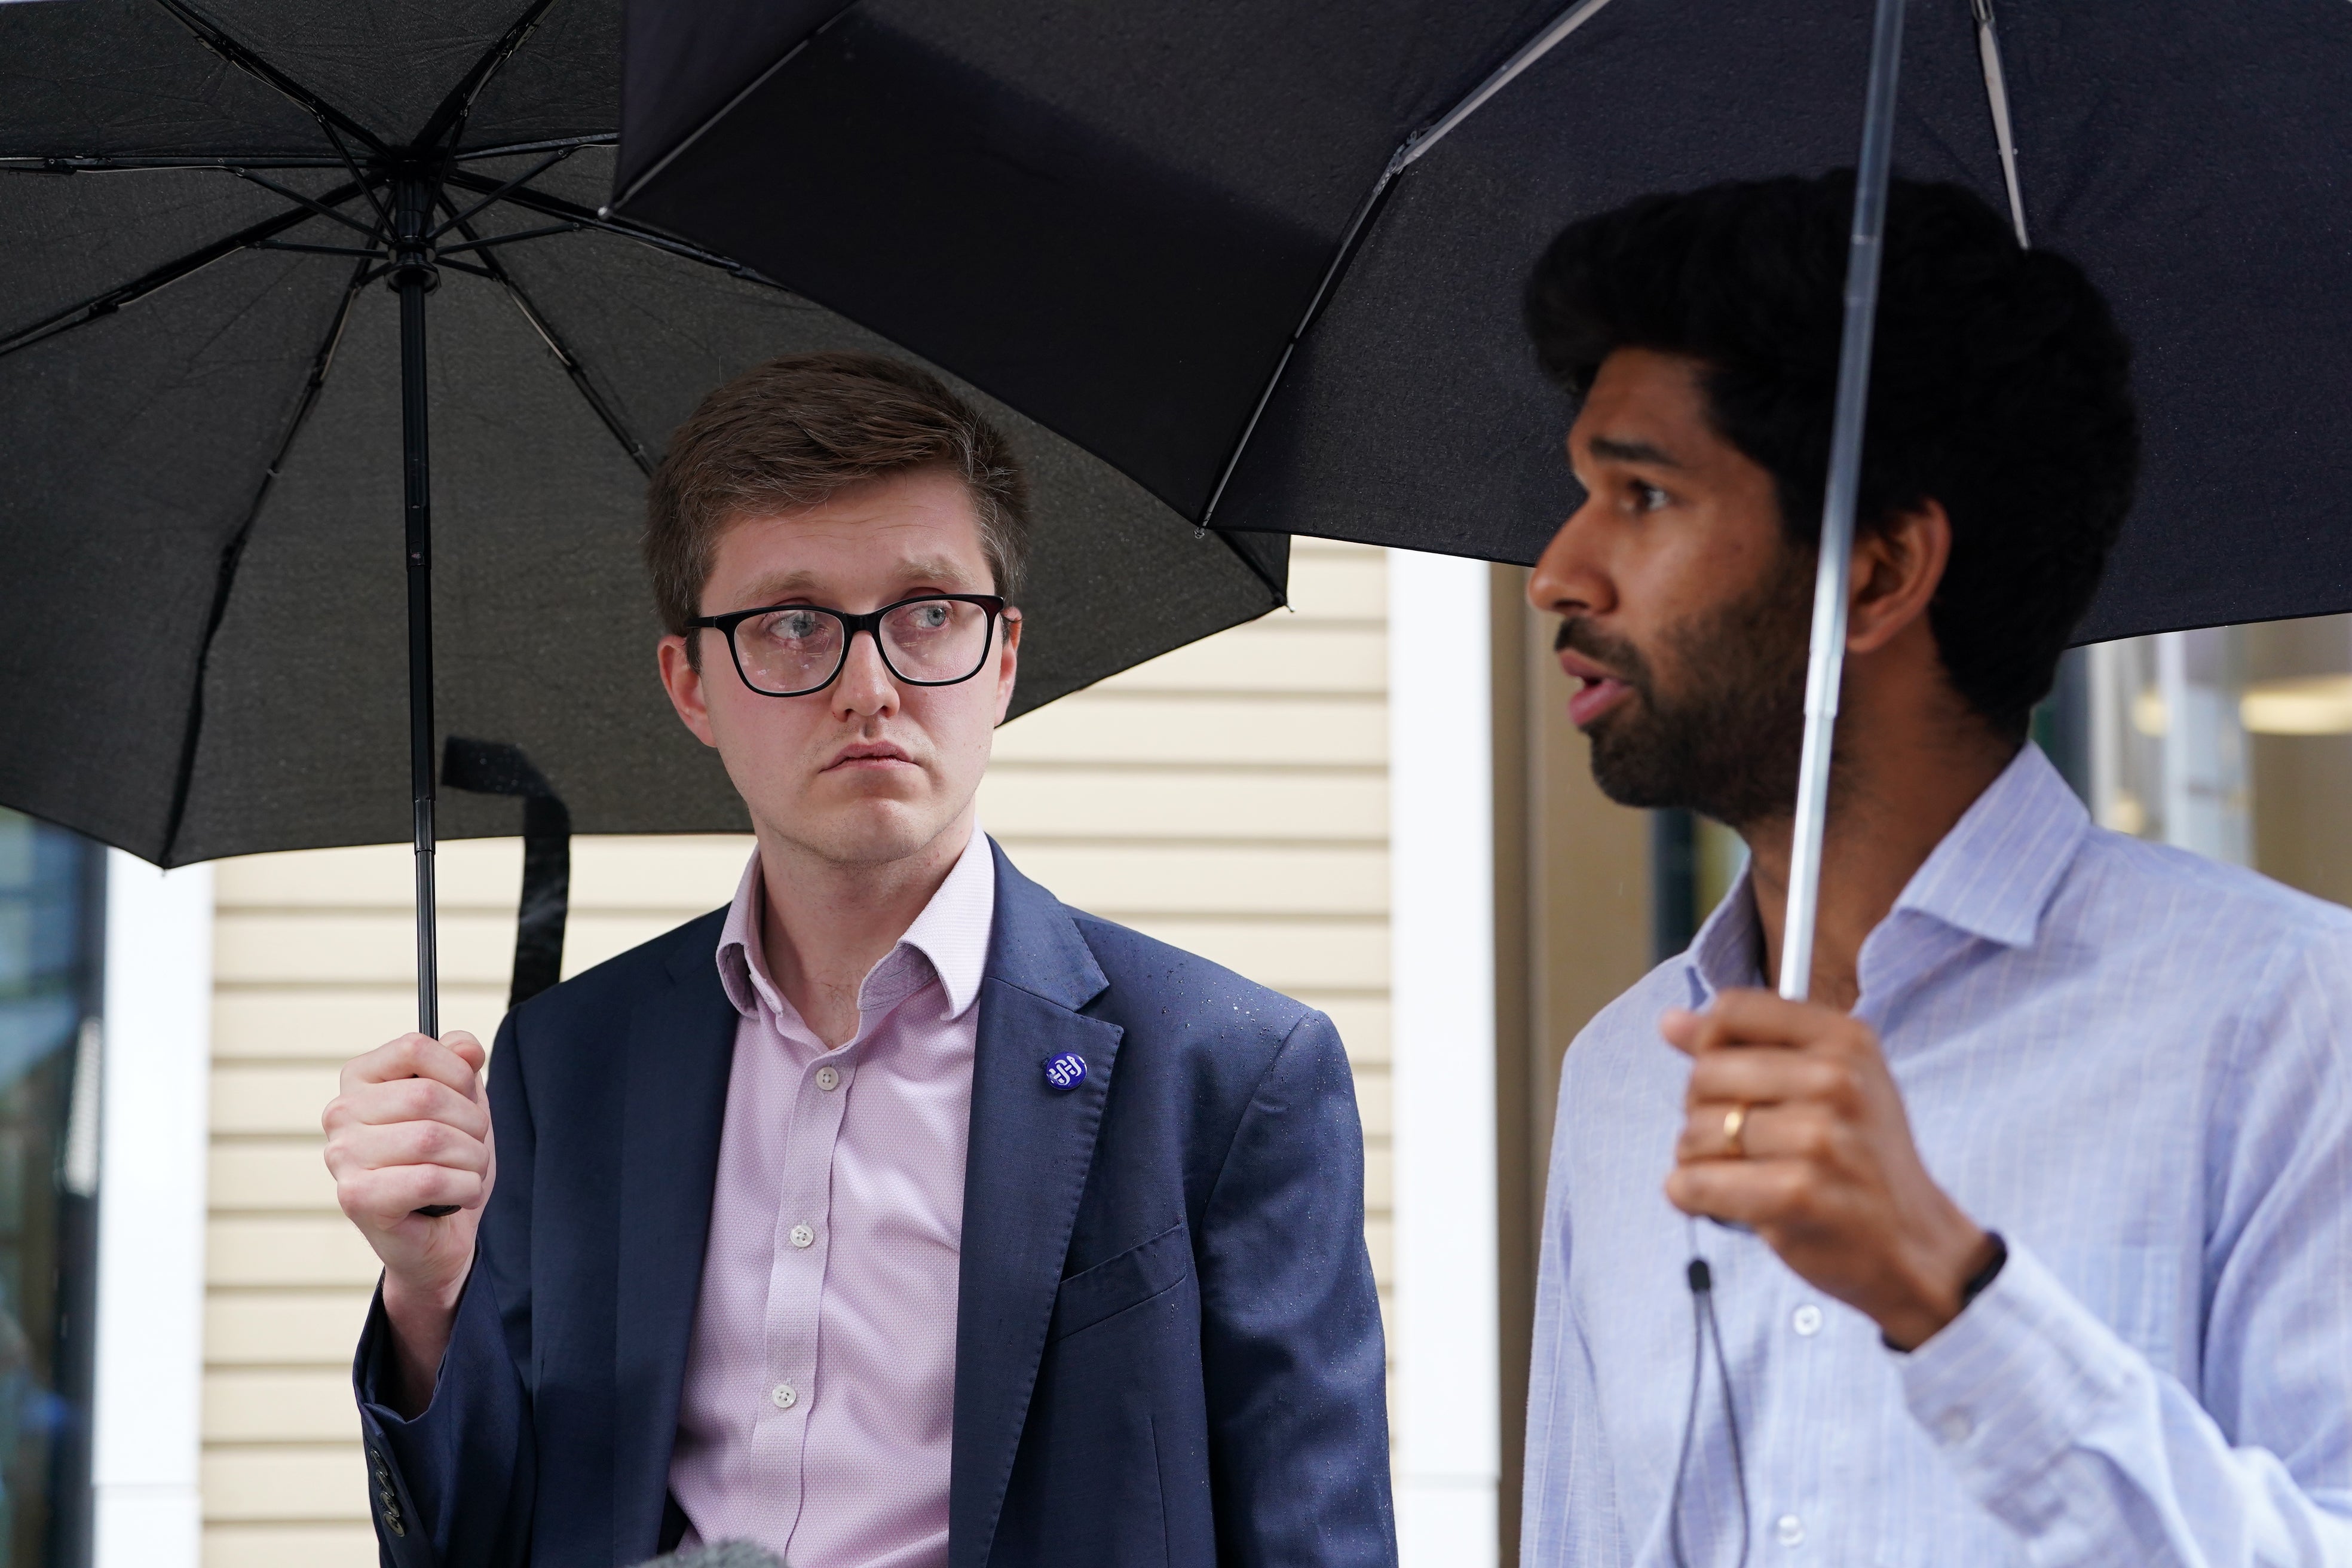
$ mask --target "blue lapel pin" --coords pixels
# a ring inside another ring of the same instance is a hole
[[[1048,1058],[1044,1064],[1045,1076],[1048,1084],[1055,1090],[1065,1092],[1076,1089],[1086,1079],[1087,1068],[1084,1058],[1074,1052],[1065,1052]]]

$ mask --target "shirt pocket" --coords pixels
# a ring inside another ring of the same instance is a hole
[[[1192,1260],[1186,1226],[1181,1222],[1132,1248],[1061,1280],[1048,1334],[1049,1343],[1080,1331],[1177,1287],[1191,1274]]]

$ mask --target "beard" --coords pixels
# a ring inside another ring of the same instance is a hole
[[[1642,651],[1574,616],[1563,621],[1555,643],[1600,661],[1625,680],[1632,695],[1588,730],[1594,781],[1612,801],[1633,807],[1689,809],[1739,830],[1787,815],[1793,810],[1801,752],[1812,564],[1801,552],[1787,550],[1768,577],[1747,595],[1669,634],[1665,649],[1681,689],[1666,691]]]

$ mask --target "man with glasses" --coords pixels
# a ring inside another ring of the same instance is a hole
[[[1024,877],[977,827],[974,796],[1015,682],[1026,489],[1006,440],[927,373],[869,354],[781,359],[715,392],[676,435],[652,488],[646,553],[663,620],[660,673],[686,728],[718,752],[751,815],[758,844],[733,903],[547,993],[508,1016],[481,1094],[482,1049],[469,1036],[404,1037],[352,1063],[326,1119],[341,1202],[385,1265],[355,1368],[382,1548],[395,1565],[632,1563],[680,1544],[749,1540],[803,1568],[1391,1563],[1383,1344],[1362,1229],[1360,1136],[1347,1060],[1328,1018],[1198,959],[1065,906]]]

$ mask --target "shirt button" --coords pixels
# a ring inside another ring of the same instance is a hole
[[[814,1075],[816,1083],[820,1089],[828,1092],[836,1089],[841,1081],[839,1072],[829,1065],[819,1068]]]
[[[1792,1314],[1791,1326],[1796,1334],[1809,1338],[1818,1333],[1823,1325],[1823,1314],[1817,1305],[1807,1303],[1797,1308]]]
[[[1964,1442],[1972,1435],[1973,1426],[1969,1416],[1963,1412],[1953,1410],[1940,1418],[1937,1426],[1937,1435],[1948,1445],[1956,1445]]]
[[[770,1400],[779,1410],[789,1410],[797,1404],[798,1396],[793,1385],[787,1383],[775,1385],[770,1393]]]
[[[1784,1546],[1792,1547],[1801,1544],[1806,1531],[1802,1521],[1796,1515],[1785,1514],[1777,1521],[1775,1528],[1777,1540]]]
[[[814,1239],[814,1233],[812,1227],[804,1223],[793,1226],[790,1233],[790,1239],[793,1247],[800,1248],[805,1248],[811,1246]]]

